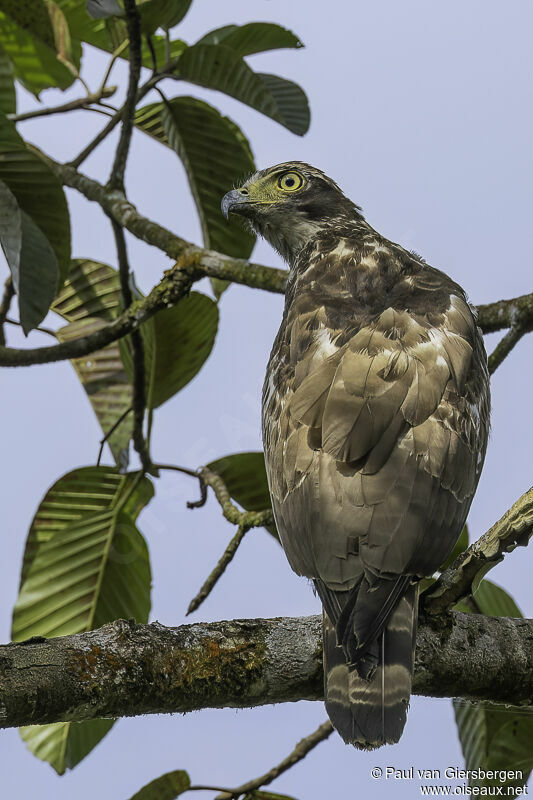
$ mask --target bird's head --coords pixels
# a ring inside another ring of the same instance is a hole
[[[223,197],[221,207],[223,214],[227,219],[230,213],[238,215],[246,220],[254,232],[264,237],[290,263],[304,246],[326,228],[345,219],[362,219],[358,208],[344,195],[336,183],[319,170],[304,163],[295,161],[283,163],[255,173],[238,188],[232,190]]]

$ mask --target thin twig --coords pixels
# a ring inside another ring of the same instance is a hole
[[[259,527],[273,523],[273,516],[271,508],[259,511],[240,511],[236,505],[232,502],[231,497],[226,485],[221,476],[208,468],[205,467],[200,470],[200,474],[204,480],[205,484],[211,487],[222,510],[223,516],[230,522],[234,524],[250,527]]]
[[[68,166],[78,168],[100,144],[114,129],[118,125],[126,111],[126,102],[121,108],[117,110],[115,116],[110,119],[108,123],[84,149],[80,152],[78,156],[69,162]],[[167,63],[161,71],[156,74],[151,76],[146,82],[139,87],[136,99],[136,105],[155,87],[158,82],[168,77],[172,77],[172,72],[175,68],[177,63],[177,59],[173,59]]]
[[[133,409],[131,406],[126,411],[122,413],[100,441],[100,446],[97,459],[97,466],[101,465],[100,464],[105,444],[120,425]]]
[[[146,376],[143,339],[139,330],[133,330],[130,337],[133,363],[133,395],[132,399],[133,415],[133,430],[132,437],[135,449],[139,455],[144,472],[154,473],[154,468],[151,462],[149,453],[143,430],[146,405],[146,393],[145,388]],[[133,299],[129,282],[130,270],[123,228],[115,220],[111,219],[116,246],[122,295],[125,311],[131,307]]]
[[[125,39],[113,53],[101,83],[100,92],[102,92],[107,83],[109,79],[114,66],[117,60],[120,56],[127,48],[129,45],[129,39]]]
[[[271,783],[281,775],[305,758],[307,754],[323,741],[327,739],[333,732],[333,727],[331,722],[328,720],[323,723],[312,733],[299,741],[292,752],[276,766],[263,775],[229,791],[224,791],[215,798],[215,800],[236,800],[240,797],[251,793]]]
[[[51,329],[45,327],[39,326],[40,327],[33,328],[32,331],[37,331],[51,336],[57,339],[56,332]],[[12,326],[22,327],[22,323],[9,317],[6,317],[5,322],[7,324],[14,325]]]
[[[492,375],[497,368],[520,340],[528,331],[519,325],[513,325],[501,339],[491,354],[488,359],[489,373]]]
[[[232,560],[245,535],[251,527],[244,525],[239,525],[237,532],[233,537],[221,557],[212,571],[206,579],[199,591],[191,601],[186,612],[186,617],[197,609],[209,595],[221,577]]]
[[[4,325],[7,320],[7,315],[9,312],[12,300],[15,294],[15,289],[11,275],[9,275],[6,280],[4,286],[4,290],[1,302],[0,303],[0,345],[4,347],[6,343],[4,329]]]
[[[117,87],[102,87],[97,93],[89,93],[86,97],[79,98],[58,106],[37,109],[19,114],[11,114],[7,115],[10,120],[14,122],[20,122],[36,118],[58,114],[69,112],[73,110],[85,109],[89,106],[99,104],[102,99],[110,97],[115,94]]]
[[[420,598],[425,611],[431,614],[440,614],[453,606],[460,600],[470,594],[484,574],[503,559],[506,553],[510,552],[520,545],[525,546],[533,534],[533,489],[532,488],[515,502],[502,518],[457,558],[453,564],[446,570],[441,575]]]
[[[111,190],[124,190],[124,177],[126,164],[130,146],[134,122],[135,111],[142,60],[141,49],[141,20],[136,4],[136,0],[124,0],[124,8],[130,45],[129,50],[129,61],[130,65],[128,86],[126,99],[122,116],[122,125],[121,132],[108,185]]]
[[[207,496],[207,487],[201,473],[192,469],[175,465],[157,463],[153,466],[160,471],[175,471],[198,479],[200,490],[200,499],[196,501],[187,501],[187,508],[192,509],[201,507],[206,504]]]

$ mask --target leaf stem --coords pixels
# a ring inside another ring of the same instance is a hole
[[[4,286],[4,290],[1,302],[0,303],[0,346],[5,346],[6,343],[4,329],[4,325],[7,320],[7,315],[9,312],[12,300],[15,294],[15,289],[11,275],[9,275],[6,280]]]
[[[138,91],[138,86],[141,69],[141,20],[136,4],[136,0],[124,0],[124,7],[130,45],[129,50],[129,61],[130,65],[128,87],[124,111],[121,116],[122,122],[121,132],[108,185],[109,189],[114,190],[124,191],[124,174],[131,141]]]

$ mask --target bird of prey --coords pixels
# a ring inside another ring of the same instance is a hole
[[[263,433],[266,467],[277,529],[292,570],[311,579],[323,604],[325,698],[328,714],[344,741],[368,750],[398,740],[404,728],[412,683],[419,580],[434,573],[448,557],[463,528],[483,464],[488,436],[490,401],[486,354],[474,311],[460,286],[445,274],[376,232],[365,220],[360,210],[325,173],[304,163],[290,161],[258,172],[222,198],[222,213],[240,215],[281,254],[289,266],[284,314],[269,360],[263,392]]]

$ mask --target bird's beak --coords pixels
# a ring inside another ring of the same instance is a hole
[[[221,203],[221,210],[224,217],[228,219],[230,212],[239,213],[236,208],[240,205],[245,205],[248,201],[248,197],[242,194],[237,188],[225,194]]]

